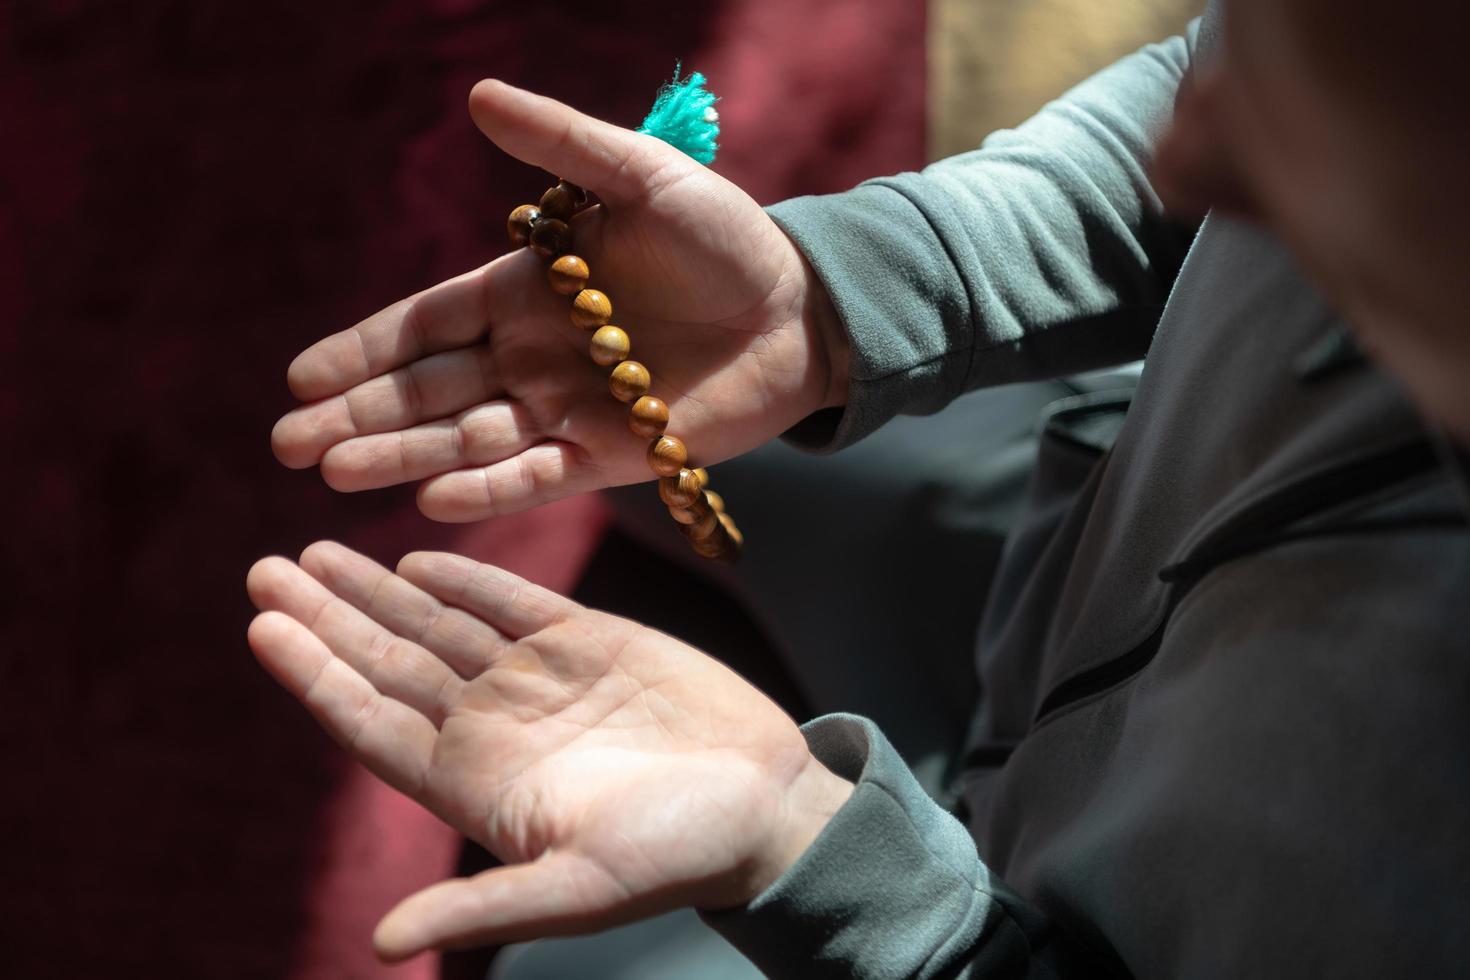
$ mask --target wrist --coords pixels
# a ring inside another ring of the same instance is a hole
[[[848,394],[850,349],[847,334],[829,292],[805,257],[800,256],[805,280],[805,294],[803,308],[803,321],[809,341],[827,370],[818,410],[846,405]]]
[[[791,867],[811,846],[856,789],[853,783],[834,774],[814,757],[809,756],[802,770],[792,782],[783,798],[782,816],[754,873],[748,877],[746,891],[741,904],[747,903],[766,890]]]
[[[796,286],[787,321],[798,325],[806,368],[801,389],[797,421],[823,409],[844,406],[847,401],[850,352],[847,334],[828,290],[793,238],[778,226],[788,269],[784,279]]]

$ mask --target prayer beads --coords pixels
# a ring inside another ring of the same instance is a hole
[[[633,347],[627,331],[610,323],[614,307],[606,293],[588,286],[592,273],[584,259],[572,254],[573,236],[569,222],[576,210],[587,202],[585,191],[563,180],[543,194],[538,205],[524,204],[513,210],[506,224],[512,247],[528,246],[540,257],[551,260],[546,277],[555,293],[573,298],[568,316],[577,327],[592,332],[587,352],[598,366],[611,368],[608,378],[609,391],[617,400],[630,404],[627,423],[633,435],[650,440],[646,450],[647,463],[658,480],[658,494],[694,551],[703,556],[734,562],[743,548],[743,536],[726,510],[722,497],[708,488],[709,474],[702,468],[688,468],[688,449],[680,438],[665,433],[671,419],[668,404],[649,393],[653,381],[647,366],[629,358]]]

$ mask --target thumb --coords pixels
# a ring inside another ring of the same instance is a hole
[[[385,962],[398,962],[430,949],[455,949],[523,941],[539,937],[597,931],[632,920],[638,913],[626,905],[627,894],[605,871],[582,856],[570,852],[549,851],[533,862],[496,868],[466,879],[453,879],[430,886],[399,903],[379,923],[372,938],[376,953]]]
[[[610,204],[646,196],[651,175],[684,156],[660,140],[593,118],[557,101],[491,78],[474,85],[469,98],[469,111],[476,125],[491,141],[512,156],[590,190]]]

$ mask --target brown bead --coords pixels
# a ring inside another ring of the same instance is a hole
[[[544,216],[537,220],[530,233],[530,247],[535,253],[544,258],[555,258],[568,252],[571,248],[572,240],[571,230],[565,222]]]
[[[512,246],[517,248],[527,245],[534,227],[542,214],[536,205],[525,204],[517,207],[510,213],[507,222],[507,230]]]
[[[548,278],[554,291],[562,295],[569,296],[574,295],[584,288],[590,276],[590,271],[585,261],[577,256],[568,254],[556,259],[548,269]]]
[[[626,359],[630,353],[631,343],[627,334],[617,326],[607,325],[598,329],[590,339],[589,351],[591,359],[600,366],[609,367]]]
[[[661,399],[646,395],[641,397],[632,405],[629,415],[629,427],[635,435],[646,438],[656,438],[663,434],[669,421],[669,408]]]
[[[660,497],[667,506],[674,507],[692,508],[700,498],[701,492],[692,471],[688,469],[682,469],[677,476],[660,478],[658,482],[658,490]]]
[[[681,507],[673,506],[669,508],[670,515],[679,524],[692,524],[701,519],[711,509],[702,501],[696,500],[690,507]]]
[[[704,557],[717,559],[732,563],[739,559],[743,546],[744,540],[738,529],[733,527],[733,523],[727,524],[722,521],[717,533],[703,540],[691,540],[691,546],[694,551]]]
[[[722,532],[704,539],[691,539],[690,543],[693,550],[703,557],[714,559],[724,558],[730,546],[730,537]]]
[[[576,208],[578,202],[575,195],[565,183],[559,183],[546,191],[540,200],[540,207],[543,214],[556,219],[564,221],[568,220]]]
[[[558,181],[559,185],[571,193],[576,204],[579,207],[587,203],[588,199],[588,195],[587,191],[572,182],[559,178]]]
[[[695,468],[694,472],[699,480],[702,489],[708,487],[710,478],[708,472],[705,468],[701,467],[699,468]]]
[[[575,295],[571,312],[571,319],[574,324],[582,329],[593,330],[608,323],[612,314],[612,305],[610,299],[603,293],[594,289],[583,289]]]
[[[638,361],[626,360],[614,367],[609,380],[609,387],[614,397],[623,402],[633,402],[647,393],[651,385],[651,378],[646,368]]]
[[[692,541],[708,541],[717,534],[722,533],[722,527],[714,511],[707,510],[693,522],[688,524],[680,524],[679,530]]]
[[[684,443],[676,437],[664,434],[652,442],[647,451],[647,459],[651,470],[660,477],[670,477],[677,476],[687,460],[687,451]]]
[[[733,519],[729,514],[719,510],[716,515],[719,522],[727,533],[736,538],[743,540],[743,535],[741,535]]]
[[[704,496],[705,500],[712,509],[720,513],[724,513],[725,507],[723,499],[717,492],[710,490],[704,490]]]

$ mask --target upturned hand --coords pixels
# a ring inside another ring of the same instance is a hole
[[[776,879],[811,843],[853,788],[814,759],[792,719],[732,671],[683,643],[630,621],[590,610],[499,569],[447,554],[410,553],[394,573],[339,545],[318,542],[296,562],[265,558],[249,572],[248,591],[261,612],[249,629],[250,645],[265,668],[306,706],[333,737],[385,781],[415,799],[506,863],[504,867],[430,887],[398,905],[381,922],[373,939],[380,956],[395,961],[423,951],[598,930],[681,906],[720,908],[744,904]]]

